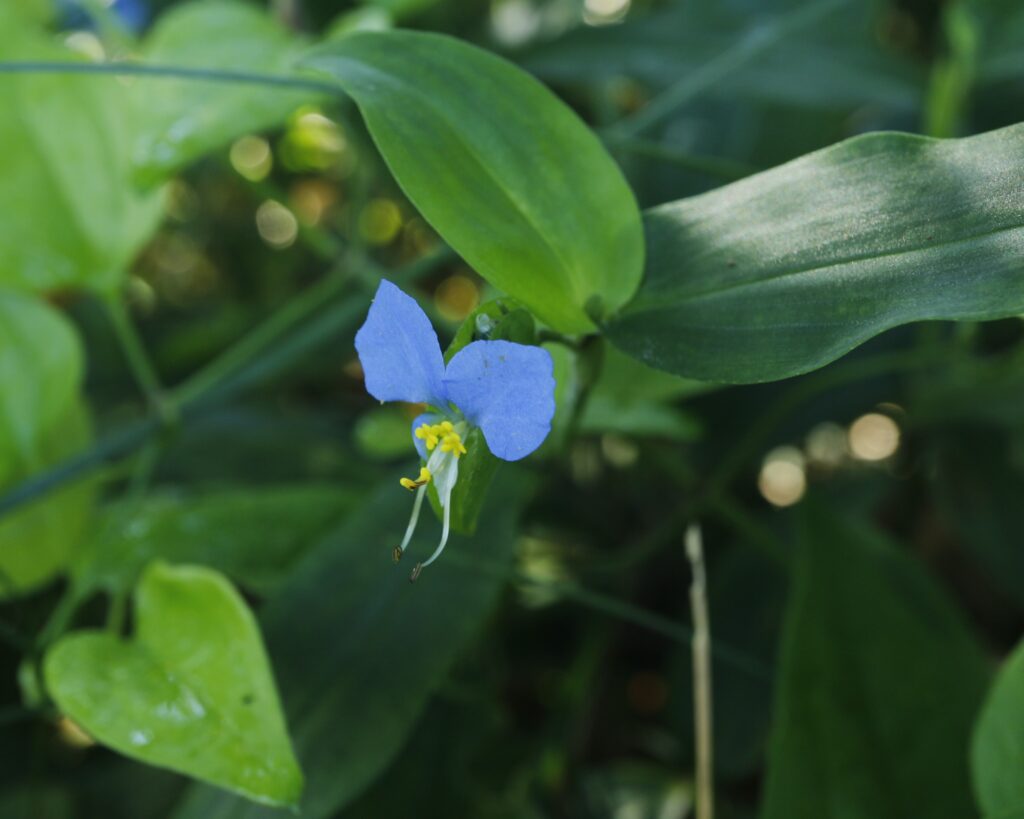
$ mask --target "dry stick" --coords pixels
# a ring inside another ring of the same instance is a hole
[[[713,819],[713,741],[711,673],[711,645],[701,531],[697,524],[690,524],[685,535],[685,547],[692,571],[690,597],[693,625],[692,654],[695,725],[697,813],[695,819]]]

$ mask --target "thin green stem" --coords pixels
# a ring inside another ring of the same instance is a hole
[[[774,431],[782,421],[801,405],[816,395],[845,384],[883,375],[907,371],[939,363],[943,357],[924,356],[919,350],[905,350],[841,363],[808,377],[798,380],[759,416],[723,458],[707,483],[706,493],[711,496],[719,495],[736,477],[741,469],[759,454],[768,444]]]
[[[173,392],[174,400],[177,406],[182,407],[194,401],[265,351],[290,330],[333,299],[343,289],[347,278],[338,271],[334,271],[300,293],[284,306],[269,316],[265,321],[227,350],[188,379]]]
[[[237,70],[205,69],[178,66],[150,65],[131,63],[83,63],[52,61],[10,61],[0,63],[0,74],[72,74],[87,75],[132,76],[160,79],[172,79],[220,83],[258,85],[271,89],[299,89],[341,96],[341,87],[329,82],[295,76],[267,74]]]
[[[654,140],[623,136],[612,132],[604,135],[604,141],[611,149],[666,162],[687,170],[697,172],[724,182],[730,182],[757,173],[759,169],[751,165],[730,159],[701,154],[694,154]]]
[[[634,137],[650,129],[670,116],[680,108],[711,89],[785,39],[799,32],[850,2],[850,0],[820,0],[814,4],[797,7],[795,11],[772,22],[751,30],[747,35],[706,63],[683,77],[634,114],[610,127],[609,132],[617,138]]]
[[[165,392],[154,365],[121,298],[113,296],[103,301],[115,335],[137,385],[151,407],[168,426],[173,422],[173,408],[166,399]]]
[[[451,562],[473,571],[486,575],[542,587],[549,589],[566,598],[605,615],[649,631],[685,646],[690,646],[694,636],[690,628],[671,619],[608,595],[589,589],[578,584],[558,581],[540,580],[522,572],[456,553],[445,557]],[[747,656],[736,649],[717,643],[711,651],[720,661],[749,676],[766,682],[771,680],[771,670],[758,660]]]
[[[8,705],[0,709],[0,728],[22,722],[26,722],[35,718],[35,712],[30,709],[20,705]]]
[[[790,552],[787,544],[759,521],[731,495],[724,492],[708,498],[702,507],[745,538],[746,542],[758,548],[766,557],[782,566],[788,565]]]
[[[40,655],[53,640],[66,631],[79,606],[83,602],[77,587],[72,583],[68,587],[58,602],[45,626],[38,634],[35,641],[35,654]]]
[[[276,376],[359,320],[365,313],[365,300],[355,299],[331,310],[324,292],[318,288],[312,296],[307,289],[294,298],[302,307],[293,309],[291,302],[282,309],[289,321],[285,322],[276,313],[198,374],[166,395],[183,424],[201,413],[221,404],[242,391]],[[128,455],[161,431],[162,423],[152,414],[121,426],[87,450],[13,487],[0,498],[0,518],[29,502],[110,462]],[[391,278],[398,283],[411,282],[428,274],[452,258],[450,249],[442,248],[392,273]]]

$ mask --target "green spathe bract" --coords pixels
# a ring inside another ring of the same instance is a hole
[[[646,278],[633,303],[605,329],[615,345],[652,366],[695,378],[736,383],[781,379],[821,367],[884,330],[910,322],[934,319],[980,320],[1011,316],[1024,310],[1024,176],[1024,125],[965,139],[938,141],[904,134],[884,133],[855,138],[712,192],[645,212],[648,247]]]
[[[410,32],[356,32],[315,50],[301,65],[330,76],[356,102],[381,153],[404,192],[445,240],[485,278],[529,307],[542,321],[565,333],[593,331],[592,314],[608,316],[628,301],[640,283],[643,261],[643,236],[634,195],[598,139],[565,105],[532,77],[492,54],[441,35]]]
[[[302,789],[302,775],[292,751],[270,669],[255,620],[243,600],[223,576],[208,568],[154,563],[142,577],[135,596],[135,636],[129,642],[110,632],[91,631],[72,633],[55,644],[46,655],[44,666],[45,685],[62,711],[103,744],[138,760],[194,776],[269,805],[296,805]]]

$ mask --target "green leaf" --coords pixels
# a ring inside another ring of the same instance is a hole
[[[391,550],[401,538],[412,500],[390,479],[344,527],[309,554],[289,583],[264,611],[261,618],[280,682],[283,701],[308,784],[301,808],[303,819],[325,819],[332,816],[368,786],[402,747],[429,699],[467,643],[474,638],[495,603],[512,556],[518,517],[530,485],[529,477],[512,466],[501,474],[482,518],[486,523],[473,539],[454,536],[443,557],[410,586],[408,577],[414,561],[430,555],[440,530],[422,519],[408,556],[398,567],[391,563]],[[270,819],[274,814],[208,788],[194,788],[173,819]],[[476,558],[494,569],[481,573],[471,568]]]
[[[0,464],[17,462],[29,468],[38,467],[37,452],[79,394],[84,370],[84,352],[74,327],[57,311],[38,299],[0,290]]]
[[[197,563],[219,569],[247,588],[264,594],[273,590],[310,547],[351,509],[356,499],[352,491],[340,486],[312,484],[206,490],[203,494],[184,495],[168,493],[151,495],[141,502],[131,500],[116,503],[105,509],[92,535],[79,552],[72,574],[82,596],[100,588],[115,593],[129,588],[145,566],[158,557],[177,563]]]
[[[83,352],[75,329],[58,312],[32,297],[0,291],[0,491],[12,486],[76,453],[91,440],[91,423],[80,394],[83,371]],[[37,501],[0,520],[0,598],[45,582],[66,566],[70,554],[88,522],[94,500],[91,483],[77,483],[52,496]]]
[[[605,329],[616,346],[654,367],[697,378],[727,382],[758,382],[788,377],[823,366],[884,330],[909,322],[938,319],[985,320],[1024,312],[1024,270],[1019,262],[1024,243],[1024,169],[1019,160],[1024,144],[1024,125],[965,139],[940,141],[890,132],[855,138],[712,192],[652,209],[645,214],[648,243],[647,276],[633,303]]]
[[[76,287],[105,291],[115,290],[136,254],[152,233],[161,214],[161,196],[154,192],[142,194],[133,187],[129,160],[136,122],[135,110],[127,101],[124,87],[110,79],[52,74],[0,74],[0,177],[0,285],[39,292]],[[39,60],[74,61],[69,51],[48,41],[37,29],[0,19],[0,60]]]
[[[975,726],[971,747],[971,767],[975,793],[986,819],[1009,819],[1024,816],[1024,779],[1020,776],[1024,766],[1024,643],[1020,643],[1000,671],[988,695]]]
[[[291,748],[270,669],[255,620],[243,600],[225,578],[211,569],[155,563],[143,575],[135,596],[135,637],[129,642],[109,632],[87,631],[65,636],[48,651],[43,665],[47,688],[62,711],[103,744],[135,759],[202,779],[268,805],[296,805],[302,789],[302,775]]]
[[[151,182],[164,178],[187,164],[245,134],[281,125],[296,108],[316,99],[309,91],[298,91],[259,85],[162,78],[137,82],[142,112],[141,132],[135,146],[134,159],[142,179]],[[279,26],[264,12],[251,5],[230,0],[187,3],[162,16],[144,44],[142,53],[145,63],[199,69],[215,69],[289,76],[297,54],[306,47],[305,41]]]
[[[48,581],[68,568],[74,553],[90,528],[95,503],[96,481],[87,479],[69,485],[58,491],[36,499],[0,519],[0,599],[29,590]],[[58,465],[86,449],[93,439],[92,422],[84,402],[77,397],[51,428],[46,439],[35,453],[37,469],[27,469],[15,463],[0,463],[0,492],[15,486],[39,472]]]
[[[805,504],[796,568],[784,625],[762,819],[842,819],[846,817],[960,819],[975,815],[968,779],[967,752],[970,726],[988,681],[987,661],[951,601],[915,561],[877,534],[825,507]]]
[[[498,288],[519,299],[542,320],[561,332],[578,333],[593,330],[593,315],[608,315],[629,300],[640,281],[643,259],[643,239],[634,196],[600,142],[572,112],[539,83],[496,56],[439,34],[396,32],[357,32],[317,49],[301,64],[328,75],[355,100],[379,149],[401,187],[423,216],[466,261]]]

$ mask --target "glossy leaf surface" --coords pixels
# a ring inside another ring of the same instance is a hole
[[[46,686],[61,710],[102,743],[130,757],[208,781],[252,799],[274,805],[294,805],[302,791],[302,775],[292,751],[270,669],[255,620],[242,598],[219,573],[205,568],[154,563],[143,576],[135,596],[135,636],[129,642],[109,632],[77,632],[63,638],[48,651],[44,667]]]

